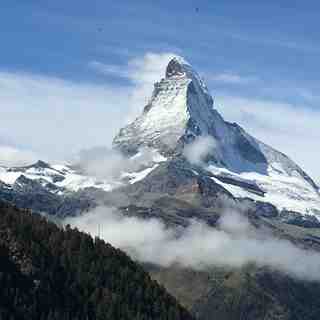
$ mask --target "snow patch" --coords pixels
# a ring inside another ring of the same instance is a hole
[[[270,175],[263,175],[256,172],[246,172],[239,174],[232,172],[225,168],[221,168],[211,165],[207,167],[208,171],[218,176],[221,175],[226,175],[236,180],[250,183],[254,182],[266,193],[262,196],[249,192],[243,188],[222,182],[216,178],[211,178],[217,183],[221,185],[236,197],[247,197],[252,199],[270,203],[276,206],[280,210],[284,209],[310,215],[315,215],[319,217],[320,203],[320,199],[319,195],[309,183],[304,180],[299,176],[289,176],[281,172],[279,168],[270,167],[268,171]]]

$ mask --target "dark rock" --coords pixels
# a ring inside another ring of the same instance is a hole
[[[255,215],[259,217],[270,218],[275,218],[279,217],[279,212],[277,208],[273,205],[269,203],[260,201],[256,201],[249,198],[241,198],[240,201],[244,207],[249,213],[253,213]]]
[[[301,213],[292,211],[284,210],[283,209],[280,213],[280,219],[284,222],[288,224],[294,225],[306,228],[320,228],[320,223],[318,219],[315,216],[311,215],[302,215]]]

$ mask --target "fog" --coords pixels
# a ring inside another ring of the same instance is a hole
[[[122,249],[135,259],[141,262],[147,262],[166,267],[175,264],[200,270],[204,270],[213,266],[225,266],[239,268],[249,263],[254,263],[259,266],[266,266],[298,278],[308,280],[320,280],[320,255],[313,251],[308,251],[298,248],[288,241],[274,238],[269,234],[261,233],[257,234],[255,230],[244,216],[230,209],[225,211],[220,220],[218,229],[210,227],[203,222],[193,220],[188,228],[176,227],[167,228],[160,220],[154,219],[145,220],[135,217],[128,217],[123,215],[115,209],[100,207],[82,216],[66,219],[65,223],[73,226],[94,236],[99,236],[114,246]]]
[[[184,151],[184,155],[191,164],[199,165],[203,165],[205,160],[208,155],[213,154],[217,145],[215,140],[213,137],[209,136],[199,136],[191,143],[185,146]]]
[[[156,150],[152,150],[148,148],[141,148],[135,156],[128,158],[124,156],[116,150],[105,147],[93,147],[95,148],[85,149],[80,151],[73,161],[75,163],[89,176],[94,176],[100,179],[116,179],[120,178],[121,174],[131,172],[137,171],[143,168],[149,167],[156,161],[161,161],[161,157]]]
[[[0,143],[0,166],[21,166],[28,165],[38,160],[38,154],[37,156],[34,152],[27,150],[23,150],[12,146],[2,145]]]

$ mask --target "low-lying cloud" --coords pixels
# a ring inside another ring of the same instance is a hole
[[[12,146],[2,145],[0,145],[0,166],[6,166],[10,167],[15,166],[20,166],[29,165],[38,160],[38,155],[32,151],[20,149]]]
[[[162,266],[167,267],[173,264],[179,264],[183,266],[203,270],[212,266],[225,266],[239,268],[249,263],[254,263],[259,266],[266,266],[298,278],[308,280],[320,280],[320,255],[313,251],[306,251],[295,246],[287,240],[279,240],[267,234],[257,234],[255,230],[243,216],[232,211],[225,213],[220,220],[219,229],[212,228],[202,222],[193,220],[188,228],[176,227],[167,228],[160,220],[154,219],[144,220],[140,218],[124,216],[115,209],[100,207],[87,214],[79,217],[66,219],[65,222],[89,233],[93,236],[99,236],[113,245],[122,249],[139,261],[152,263]]]
[[[210,136],[199,136],[191,143],[185,146],[184,151],[184,155],[191,164],[200,165],[204,163],[206,158],[211,154],[212,156],[214,153],[215,149],[217,146],[216,142],[214,138]]]
[[[137,154],[130,158],[124,156],[117,150],[105,147],[95,147],[93,148],[81,150],[74,161],[84,172],[86,174],[101,179],[116,179],[120,178],[122,174],[138,171],[145,168],[150,167],[156,162],[161,161],[161,157],[156,150],[145,148],[141,148]]]

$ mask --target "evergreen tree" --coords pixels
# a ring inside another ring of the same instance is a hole
[[[93,319],[128,320],[158,320],[162,319],[171,320],[192,320],[191,315],[182,307],[164,289],[151,279],[141,266],[132,261],[126,254],[99,239],[93,239],[88,235],[68,226],[63,230],[41,217],[26,210],[21,210],[0,202],[0,320],[23,320],[27,319],[42,320],[89,320]]]

